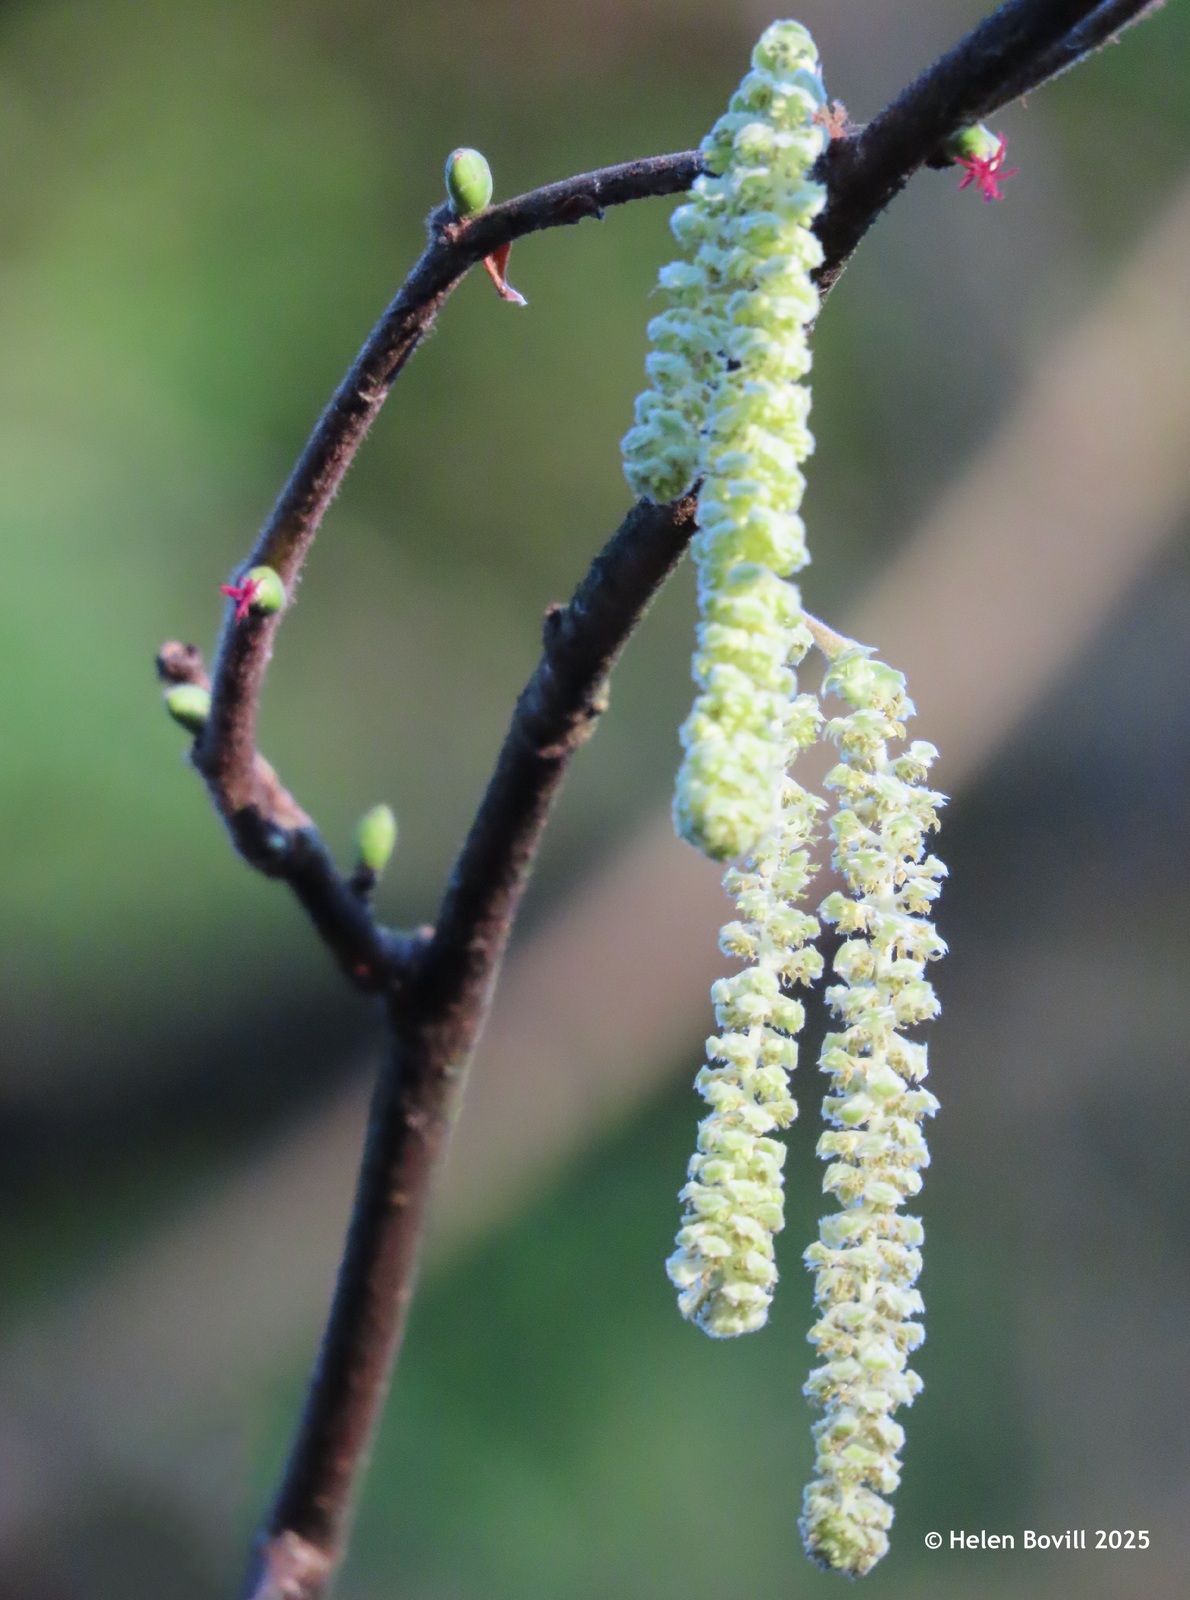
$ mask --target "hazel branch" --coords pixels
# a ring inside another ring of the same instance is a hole
[[[1002,87],[995,102],[984,107],[981,116],[986,116],[1053,80],[1089,56],[1118,41],[1124,30],[1163,8],[1167,0],[1103,0],[1096,9],[1063,38],[1033,61],[1030,66]]]
[[[828,201],[815,229],[824,247],[825,260],[816,277],[822,292],[828,291],[867,229],[918,169],[936,157],[947,137],[1030,88],[1058,48],[1099,8],[1095,0],[1008,0],[922,75],[862,129],[827,146],[817,175],[827,184]]]
[[[448,294],[467,271],[529,233],[602,215],[605,206],[685,190],[700,169],[697,151],[623,163],[548,185],[466,218],[444,205],[430,216],[428,247],[367,340],[322,415],[235,582],[224,586],[228,605],[211,682],[194,647],[167,644],[157,668],[167,684],[196,686],[209,694],[202,716],[185,723],[195,735],[191,753],[239,854],[257,870],[288,883],[346,974],[364,989],[381,989],[400,979],[418,944],[381,928],[370,911],[367,874],[341,875],[308,817],[257,749],[258,704],[277,629],[319,525],[398,373],[431,326]]]
[[[226,616],[205,718],[193,754],[237,846],[253,865],[287,878],[346,971],[386,993],[392,1036],[390,1056],[379,1077],[344,1260],[300,1429],[247,1583],[252,1600],[319,1600],[342,1553],[353,1494],[403,1331],[428,1199],[541,834],[574,750],[588,737],[602,708],[608,671],[657,590],[679,559],[693,530],[694,501],[690,496],[669,506],[640,502],[593,565],[570,605],[548,614],[541,661],[519,700],[496,768],[447,888],[436,930],[403,942],[375,926],[367,906],[367,883],[340,877],[309,822],[256,749],[257,705],[280,614]],[[329,403],[240,574],[270,567],[291,596],[316,529],[397,376],[462,275],[510,245],[530,232],[601,215],[604,206],[687,190],[703,168],[697,151],[629,163],[566,180],[462,219],[445,207],[430,216],[428,246]],[[1102,9],[1089,0],[1010,0],[863,129],[832,141],[820,165],[829,200],[815,227],[826,256],[816,278],[821,296],[829,292],[850,253],[883,208],[956,130],[1002,103]]]
[[[527,233],[601,216],[604,207],[642,198],[676,193],[688,188],[700,168],[697,151],[629,162],[551,184],[461,220],[445,205],[430,215],[428,246],[370,335],[324,411],[241,571],[264,566],[276,572],[289,595],[293,595],[306,556],[324,515],[402,367],[429,330],[448,295],[470,268]],[[210,717],[194,748],[194,760],[243,853],[243,829],[235,821],[246,811],[258,812],[265,823],[281,823],[269,810],[270,795],[260,790],[256,757],[258,703],[281,614],[237,619],[229,606],[214,666]]]
[[[377,1082],[350,1230],[325,1337],[297,1438],[245,1592],[256,1600],[305,1600],[320,1595],[343,1545],[354,1488],[406,1320],[428,1198],[462,1094],[469,1057],[482,1027],[516,911],[554,798],[575,750],[589,737],[606,703],[606,683],[615,659],[662,583],[679,560],[694,529],[694,499],[690,497],[669,506],[637,505],[595,561],[570,603],[547,612],[540,663],[520,696],[491,781],[451,878],[436,932],[415,963],[404,991],[390,1001],[392,1052]],[[295,1569],[310,1575],[304,1587],[285,1587]]]
[[[431,214],[427,249],[371,334],[327,407],[242,569],[270,567],[292,595],[308,549],[348,467],[405,362],[431,326],[448,294],[466,272],[531,232],[601,216],[605,206],[687,190],[702,167],[697,151],[630,162],[558,182],[462,219],[446,206]],[[827,254],[816,276],[821,294],[828,292],[855,243],[916,167],[929,160],[948,133],[1058,69],[1057,61],[1094,47],[1142,8],[1142,0],[1111,0],[1097,8],[1084,0],[1012,0],[932,68],[869,126],[832,143],[824,159],[829,203],[816,228]],[[215,670],[209,719],[195,742],[194,758],[241,854],[262,870],[269,870],[258,847],[264,824],[287,827],[286,815],[273,809],[279,796],[261,780],[256,733],[259,698],[280,615],[237,619],[238,604],[225,619]]]
[[[253,783],[262,803],[233,816],[228,822],[240,853],[264,874],[287,882],[347,978],[364,991],[377,991],[396,984],[417,950],[418,937],[397,935],[377,925],[366,903],[340,874],[308,815],[296,802],[265,758],[256,752],[253,763]],[[202,699],[192,700],[193,721],[178,713],[173,702],[179,690],[196,690],[205,698],[210,687],[201,652],[194,646],[171,641],[162,647],[155,662],[171,714],[200,737],[206,717]]]

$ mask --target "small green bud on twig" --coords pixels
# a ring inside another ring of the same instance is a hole
[[[483,212],[491,202],[493,187],[491,170],[484,156],[475,149],[463,147],[455,150],[448,156],[445,169],[446,188],[452,207],[459,218],[468,218]]]
[[[947,155],[954,161],[987,161],[995,156],[1003,141],[983,123],[976,123],[961,128],[947,140],[944,147]]]
[[[455,215],[462,220],[476,217],[490,206],[493,190],[492,174],[486,158],[478,150],[462,147],[453,151],[447,159],[445,170],[446,188]],[[527,300],[507,281],[507,264],[511,247],[510,242],[500,246],[482,262],[501,298],[511,303],[524,306]]]
[[[375,880],[384,870],[392,854],[397,838],[397,821],[393,811],[386,803],[372,807],[361,819],[356,830],[356,849],[359,866]]]
[[[280,612],[285,608],[288,598],[284,584],[275,570],[267,566],[252,567],[244,580],[255,587],[250,600],[250,608],[253,612],[266,615]]]
[[[164,694],[165,707],[173,720],[193,734],[199,734],[204,728],[210,714],[211,696],[208,690],[191,683],[178,683]]]

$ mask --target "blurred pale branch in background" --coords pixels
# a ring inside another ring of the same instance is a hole
[[[923,731],[947,752],[940,782],[957,793],[1101,624],[1174,529],[1190,497],[1190,300],[1190,191],[1185,188],[1091,315],[1043,357],[1007,423],[844,626],[903,665],[915,686]],[[234,1428],[235,1394],[222,1418],[210,1395],[215,1374],[234,1372],[246,1390],[277,1365],[279,1349],[312,1339],[337,1253],[364,1106],[356,1090],[77,1301],[23,1329],[4,1350],[5,1395],[0,1412],[0,1471],[7,1483],[0,1532],[8,1542],[82,1488],[92,1473],[170,1474],[181,1500],[216,1507],[227,1490],[225,1444]],[[717,873],[672,840],[667,820],[657,819],[514,955],[480,1055],[438,1210],[438,1260],[523,1202],[576,1148],[637,1105],[706,1026],[705,987],[718,968],[713,935],[720,909]]]

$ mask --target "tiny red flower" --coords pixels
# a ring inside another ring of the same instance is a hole
[[[253,601],[260,586],[260,579],[246,578],[238,584],[221,585],[219,592],[235,602],[235,620],[238,624],[248,616]]]
[[[985,200],[998,200],[1004,198],[999,183],[1017,174],[1019,169],[1014,168],[1004,172],[1003,167],[1006,154],[1006,141],[1002,136],[998,147],[990,157],[955,157],[956,163],[964,168],[965,174],[959,185],[960,190],[975,183]]]

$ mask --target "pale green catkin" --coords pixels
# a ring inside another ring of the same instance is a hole
[[[765,1322],[777,1277],[772,1240],[783,1225],[782,1169],[786,1148],[769,1135],[792,1122],[797,1114],[787,1080],[797,1061],[796,1036],[804,1020],[803,1006],[782,992],[788,985],[813,983],[822,973],[822,958],[810,943],[820,930],[817,919],[796,906],[811,874],[807,847],[821,802],[788,777],[784,781],[780,819],[740,867],[729,869],[724,883],[735,898],[741,917],[720,930],[723,953],[748,961],[744,971],[716,982],[711,991],[720,1034],[706,1040],[708,1059],[695,1084],[711,1109],[700,1125],[696,1152],[689,1163],[687,1184],[679,1194],[687,1209],[666,1271],[679,1291],[679,1310],[714,1337],[728,1337],[755,1330]],[[795,700],[790,755],[816,738],[820,714],[814,696]]]
[[[788,1085],[804,1008],[782,991],[821,975],[817,920],[795,905],[812,873],[808,853],[818,801],[787,773],[799,751],[816,741],[821,717],[815,697],[798,695],[794,667],[811,647],[799,590],[784,579],[808,560],[799,508],[804,485],[799,465],[810,452],[807,326],[819,304],[809,273],[823,256],[809,225],[823,205],[823,189],[807,177],[827,137],[814,118],[825,102],[813,40],[798,23],[775,23],[758,41],[749,75],[702,147],[714,175],[697,180],[692,200],[674,213],[673,231],[694,259],[662,269],[673,307],[650,324],[653,389],[638,401],[637,425],[624,440],[626,471],[635,490],[661,500],[682,493],[699,476],[699,531],[692,546],[699,573],[700,624],[693,673],[700,692],[680,735],[686,753],[675,791],[675,821],[683,836],[713,858],[739,861],[724,879],[741,912],[721,933],[721,948],[750,964],[711,990],[721,1034],[710,1038],[697,1086],[709,1105],[681,1197],[687,1207],[668,1268],[683,1313],[715,1337],[749,1332],[764,1324],[777,1277],[772,1240],[783,1225],[782,1145],[770,1136],[797,1115]]]
[[[793,668],[807,649],[796,586],[775,587],[767,579],[795,574],[808,560],[799,509],[805,485],[800,465],[810,453],[807,325],[818,312],[818,297],[810,275],[823,253],[810,227],[826,196],[808,175],[828,136],[815,117],[826,103],[814,43],[801,24],[781,21],[767,29],[753,52],[753,67],[701,148],[713,175],[696,179],[691,199],[674,213],[672,229],[690,258],[664,267],[659,278],[672,304],[648,326],[654,348],[646,364],[654,386],[637,399],[636,425],[623,440],[626,477],[635,492],[659,501],[675,498],[701,479],[693,554],[698,568],[701,621],[693,674],[700,693],[680,735],[686,753],[675,791],[674,818],[680,834],[713,859],[735,859],[756,847],[774,825],[781,805],[788,740],[784,726],[797,690]]]
[[[929,1160],[920,1121],[939,1107],[933,1095],[921,1086],[927,1072],[926,1046],[904,1037],[902,1030],[937,1015],[938,1004],[924,967],[946,951],[928,916],[946,869],[925,847],[943,797],[923,785],[936,750],[916,741],[899,756],[889,756],[888,741],[904,739],[904,719],[913,713],[902,675],[873,660],[865,648],[851,644],[835,656],[822,688],[841,695],[853,710],[826,725],[843,758],[825,781],[840,797],[831,828],[836,844],[834,862],[850,893],[830,895],[820,909],[847,936],[834,957],[839,983],[825,994],[843,1029],[824,1038],[820,1063],[832,1080],[822,1110],[831,1127],[819,1140],[819,1154],[830,1162],[823,1183],[842,1208],[821,1222],[820,1239],[806,1251],[821,1317],[808,1334],[823,1362],[810,1373],[805,1393],[826,1412],[815,1426],[816,1476],[805,1491],[801,1528],[808,1552],[822,1564],[857,1576],[867,1573],[886,1551],[893,1510],[882,1497],[897,1488],[903,1431],[890,1413],[920,1392],[920,1379],[907,1366],[907,1357],[924,1339],[921,1296],[914,1287],[921,1265],[922,1224],[898,1209],[922,1187],[919,1171]]]
[[[806,1491],[801,1526],[808,1552],[822,1564],[855,1576],[869,1571],[885,1550],[903,1432],[889,1414],[921,1387],[905,1360],[920,1341],[920,1222],[899,1213],[928,1158],[919,1122],[938,1105],[923,1087],[926,1048],[901,1033],[938,1010],[924,967],[944,950],[927,916],[945,868],[923,846],[942,797],[922,786],[934,748],[917,742],[895,757],[887,749],[912,711],[902,677],[806,616],[793,575],[808,561],[801,516],[802,464],[810,453],[807,327],[819,310],[812,274],[823,254],[811,227],[826,197],[809,175],[829,136],[816,48],[800,23],[777,22],[760,37],[745,80],[702,147],[708,169],[671,221],[686,256],[659,274],[670,305],[650,323],[649,388],[623,444],[626,477],[636,493],[661,503],[699,486],[696,559],[701,616],[692,671],[699,694],[680,734],[685,753],[673,802],[677,831],[711,858],[732,862],[724,879],[740,915],[721,930],[720,948],[746,965],[712,987],[718,1029],[695,1084],[709,1106],[680,1196],[686,1208],[668,1268],[683,1314],[716,1338],[750,1332],[765,1323],[777,1276],[773,1240],[783,1224],[783,1145],[772,1136],[797,1116],[789,1086],[804,1009],[787,991],[821,976],[817,919],[798,905],[814,870],[808,854],[822,802],[789,776],[796,755],[817,740],[823,717],[816,696],[799,694],[795,670],[816,635],[832,662],[824,684],[852,707],[826,726],[842,757],[826,782],[840,797],[833,823],[834,860],[851,894],[831,894],[819,910],[845,933],[827,998],[844,1027],[825,1040],[821,1064],[833,1077],[820,1153],[831,1161],[824,1185],[841,1203],[806,1256],[816,1273],[820,1319],[809,1334],[822,1357],[805,1390],[826,1412],[816,1427],[817,1475]]]

